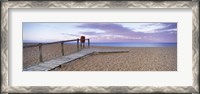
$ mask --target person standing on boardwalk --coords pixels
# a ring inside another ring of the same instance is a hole
[[[80,42],[81,48],[85,48],[85,36],[81,36],[80,40],[81,44]]]

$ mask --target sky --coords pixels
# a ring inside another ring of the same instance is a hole
[[[165,22],[158,23],[160,22],[152,23],[120,23],[112,22],[114,23],[108,22],[92,22],[72,23],[54,23],[46,22],[48,23],[38,22],[23,22],[22,26],[23,32],[23,42],[51,42],[64,40],[68,40],[80,38],[80,36],[84,36],[88,39],[89,38],[91,42],[141,42],[162,43],[176,43],[177,41],[177,23],[163,23]]]

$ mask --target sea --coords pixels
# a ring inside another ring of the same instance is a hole
[[[91,42],[90,45],[93,46],[101,46],[116,47],[176,47],[177,45],[177,43],[142,43],[128,42],[104,42],[106,43],[100,42]],[[87,45],[87,41],[86,44],[84,45]],[[68,44],[67,42],[66,44]]]

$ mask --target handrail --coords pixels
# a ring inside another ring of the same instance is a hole
[[[43,62],[42,53],[42,47],[43,45],[47,45],[52,44],[61,43],[61,48],[62,46],[61,50],[63,57],[64,55],[64,42],[78,41],[77,42],[77,49],[79,52],[79,40],[81,39],[74,39],[72,40],[66,40],[54,42],[46,43],[39,43],[35,45],[22,46],[24,47],[22,48],[36,47],[38,46],[39,47],[40,61],[41,62]],[[86,39],[84,40],[88,40],[88,47],[90,47],[90,39]]]
[[[59,41],[47,43],[38,43],[35,45],[33,45],[23,46],[23,48],[33,47],[37,46],[42,45],[54,44],[58,43],[65,42],[77,41],[79,39],[72,39],[74,40],[69,40]]]

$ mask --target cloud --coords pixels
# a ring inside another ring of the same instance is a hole
[[[141,36],[145,33],[143,32],[138,32],[131,29],[127,27],[124,27],[123,25],[112,23],[85,23],[87,24],[83,24],[76,27],[80,28],[93,29],[94,31],[94,29],[98,30],[102,30],[106,32],[103,34],[114,35],[119,35],[127,37],[136,37]],[[85,34],[88,35],[86,34],[90,35],[95,34],[93,35],[102,34],[100,33],[91,32],[87,32],[83,34]]]
[[[126,40],[133,41],[137,40],[138,41],[142,40],[147,41],[149,40],[154,41],[176,41],[177,39],[177,33],[175,32],[177,27],[176,23],[152,23],[138,26],[134,28],[134,24],[133,27],[133,28],[123,26],[123,24],[115,23],[86,23],[76,26],[79,28],[94,30],[101,30],[105,32],[104,34],[99,33],[95,32],[82,32],[82,34],[89,35],[99,35],[97,36],[105,39],[114,40],[120,39],[118,40]],[[122,37],[113,37],[116,36],[119,35]],[[146,36],[148,37],[143,37]],[[105,36],[106,35],[108,36]],[[152,37],[149,37],[150,36]]]
[[[88,35],[95,35],[106,34],[104,33],[99,33],[91,31],[89,32],[81,32],[81,34]]]
[[[177,23],[161,23],[163,26],[163,28],[157,29],[155,30],[162,32],[169,32],[174,31],[172,32],[177,32]]]
[[[107,32],[105,33],[114,34],[123,34],[132,32],[132,30],[128,28],[122,26],[122,25],[110,23],[85,23],[87,24],[83,24],[76,27],[82,28],[97,29],[102,30]]]
[[[152,23],[146,24],[147,23],[143,24],[139,25],[141,26],[133,27],[133,30],[136,32],[151,33],[157,33],[161,32],[174,31],[174,32],[177,31],[177,24],[175,23]]]
[[[61,33],[61,35],[67,36],[80,37],[80,35],[76,34],[71,34]]]

